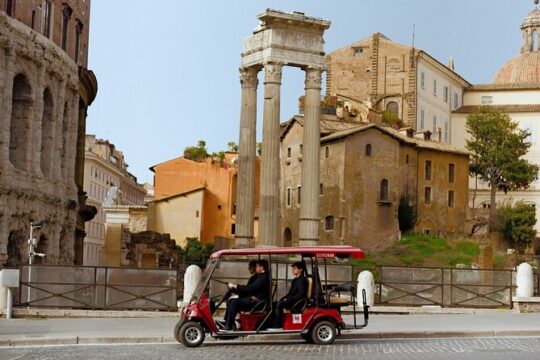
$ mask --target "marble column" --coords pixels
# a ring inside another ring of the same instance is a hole
[[[299,239],[300,246],[308,246],[317,245],[319,240],[319,194],[318,194],[320,178],[320,119],[321,109],[320,105],[321,95],[321,69],[315,68],[306,68],[305,87],[304,127],[303,130],[303,148],[301,182],[301,196],[302,200],[300,210]]]
[[[282,64],[269,63],[264,66],[265,72],[264,104],[263,119],[263,132],[260,194],[259,229],[259,246],[264,247],[268,247],[277,246],[280,238],[280,195],[279,191],[280,169],[280,91],[282,71]]]
[[[242,248],[254,246],[254,216],[255,194],[256,150],[257,95],[257,88],[258,82],[257,75],[260,69],[256,67],[240,68],[240,74],[242,90],[239,140],[238,155],[238,169],[236,199],[236,223],[235,248]]]

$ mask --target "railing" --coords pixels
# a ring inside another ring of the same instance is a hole
[[[501,308],[512,308],[512,297],[516,288],[515,271],[508,270],[467,269],[445,268],[415,267],[381,266],[377,268],[378,283],[376,300],[379,305],[408,306],[421,306],[432,305],[446,307]],[[540,287],[540,277],[535,273],[535,292],[537,295]]]
[[[69,266],[30,265],[21,267],[20,286],[16,304],[21,306],[62,308],[132,310],[175,310],[178,290],[183,271],[174,269],[153,269]]]

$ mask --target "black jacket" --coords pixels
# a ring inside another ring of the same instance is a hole
[[[250,285],[251,284],[257,279],[258,275],[259,274],[255,273],[248,279],[247,285]]]
[[[283,299],[287,299],[287,301],[296,302],[302,299],[306,299],[308,290],[308,282],[304,274],[300,274],[299,276],[292,280],[291,286],[288,293]]]
[[[270,291],[270,279],[269,275],[265,272],[266,273],[259,274],[254,281],[250,283],[249,281],[247,285],[238,285],[237,289],[240,296],[253,296],[260,300],[264,300],[268,301],[270,297],[269,295]]]

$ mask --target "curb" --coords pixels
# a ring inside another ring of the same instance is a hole
[[[476,338],[480,337],[484,338],[495,337],[512,337],[525,336],[540,337],[540,329],[538,330],[513,330],[491,331],[438,331],[384,332],[344,333],[337,339],[348,340],[391,339],[450,338]],[[108,337],[73,337],[51,338],[30,338],[0,339],[0,347],[15,347],[32,346],[55,345],[79,345],[102,344],[134,344],[167,343],[177,343],[173,337],[165,336],[133,336],[129,337],[115,336]],[[263,335],[259,336],[249,336],[241,340],[236,340],[243,342],[279,341],[302,340],[298,335]]]

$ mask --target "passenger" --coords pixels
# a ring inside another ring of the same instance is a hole
[[[284,309],[291,309],[299,301],[303,299],[307,299],[308,283],[305,273],[305,263],[301,262],[296,262],[291,265],[293,274],[296,278],[292,280],[291,286],[288,293],[281,299],[277,302],[275,316],[276,320],[275,324],[268,330],[281,330],[283,326]]]
[[[241,297],[230,300],[226,316],[226,323],[223,331],[232,331],[234,326],[236,317],[239,312],[249,310],[261,300],[269,301],[270,285],[270,277],[268,273],[268,262],[264,260],[257,261],[256,267],[257,277],[251,284],[245,285],[238,285],[230,282],[228,285],[230,289],[236,289],[238,294]]]

